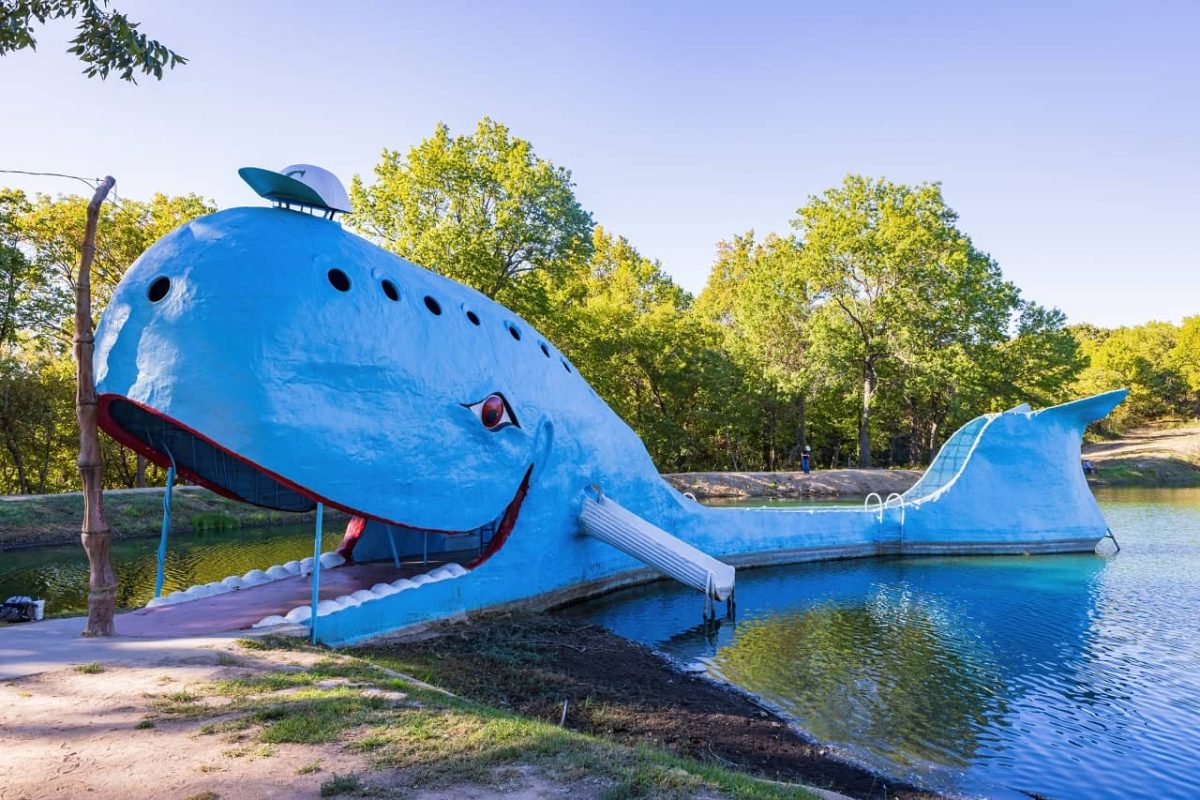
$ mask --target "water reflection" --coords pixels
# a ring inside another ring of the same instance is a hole
[[[261,568],[312,555],[312,527],[302,525],[179,534],[171,539],[164,584],[164,593],[240,574],[254,568]],[[88,569],[86,556],[79,544],[4,551],[0,552],[0,599],[19,594],[46,598],[48,613],[61,614],[86,612]],[[123,607],[143,606],[153,595],[156,570],[157,539],[116,540],[112,546],[112,559],[118,578],[118,606]],[[341,537],[335,523],[326,527],[323,536],[323,550],[334,549]]]
[[[701,660],[708,669],[782,707],[814,735],[890,772],[922,779],[936,787],[1002,795],[1031,790],[1054,798],[1191,797],[1200,778],[1200,669],[1200,490],[1147,490],[1101,495],[1107,516],[1125,549],[1118,558],[1084,555],[987,558],[871,559],[738,572],[739,621],[710,628],[699,625],[700,600],[666,582],[613,595],[570,611],[683,660]]]

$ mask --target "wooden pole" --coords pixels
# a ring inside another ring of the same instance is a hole
[[[99,185],[87,208],[87,215],[75,301],[75,330],[74,347],[77,369],[76,409],[80,433],[80,450],[78,462],[82,484],[84,505],[81,540],[89,561],[89,588],[87,625],[83,636],[111,636],[115,634],[114,621],[117,581],[110,557],[111,531],[103,512],[102,461],[98,431],[98,404],[94,381],[93,364],[94,336],[91,314],[90,273],[95,251],[95,240],[100,208],[115,183],[115,179],[108,175]]]

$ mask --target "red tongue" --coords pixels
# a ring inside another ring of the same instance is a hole
[[[348,562],[352,562],[352,552],[363,532],[366,524],[366,519],[361,516],[352,516],[348,523],[342,542],[339,545],[335,552],[342,557]]]

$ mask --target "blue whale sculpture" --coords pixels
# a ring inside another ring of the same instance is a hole
[[[901,498],[867,508],[721,509],[702,506],[663,482],[637,435],[600,399],[563,354],[511,311],[473,290],[393,255],[329,220],[280,208],[233,208],[189,222],[149,248],[124,276],[98,326],[95,359],[101,425],[110,435],[163,467],[174,462],[179,474],[224,495],[274,509],[304,512],[320,502],[370,521],[359,552],[383,556],[389,535],[409,554],[417,544],[475,537],[479,553],[452,576],[399,591],[369,591],[357,601],[321,611],[320,639],[334,645],[474,609],[515,604],[549,605],[651,577],[643,563],[580,531],[580,515],[591,486],[649,523],[730,564],[745,565],[894,553],[1026,553],[1093,549],[1107,528],[1079,466],[1081,431],[1124,399],[1122,390],[1035,412],[1025,406],[975,419],[952,436],[920,482]]]

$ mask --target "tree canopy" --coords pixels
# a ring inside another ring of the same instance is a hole
[[[139,30],[140,24],[132,21],[123,13],[108,10],[109,0],[0,0],[0,56],[22,49],[36,49],[35,28],[51,21],[69,18],[76,21],[76,34],[67,50],[85,64],[84,75],[106,79],[111,72],[123,79],[136,83],[135,71],[161,79],[164,71],[186,63],[187,59]]]
[[[368,185],[356,175],[350,191],[353,208],[350,224],[401,256],[460,281],[509,306],[538,325],[549,313],[548,295],[573,266],[590,256],[592,219],[575,198],[570,172],[538,156],[529,142],[512,136],[506,126],[484,117],[472,134],[453,136],[446,125],[440,123],[432,136],[404,153],[385,149],[375,170],[375,183]]]

